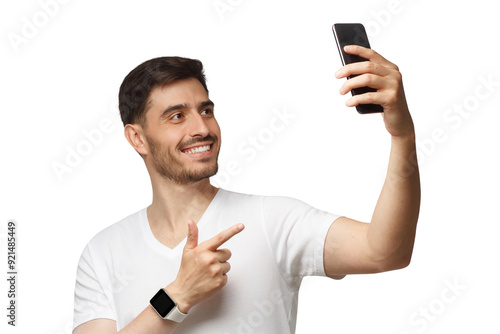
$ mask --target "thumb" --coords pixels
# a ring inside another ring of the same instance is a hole
[[[187,240],[184,249],[187,250],[194,249],[198,244],[198,229],[196,224],[193,220],[189,219],[188,222],[188,229]]]

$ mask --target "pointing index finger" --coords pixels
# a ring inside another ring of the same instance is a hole
[[[244,229],[244,225],[240,223],[233,226],[221,232],[212,238],[202,243],[206,246],[206,248],[214,251],[216,250],[235,235],[239,233]]]

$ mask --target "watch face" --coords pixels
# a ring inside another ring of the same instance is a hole
[[[170,311],[175,307],[175,303],[173,301],[167,294],[163,289],[160,289],[150,301],[151,304],[156,310],[162,318],[165,318]]]

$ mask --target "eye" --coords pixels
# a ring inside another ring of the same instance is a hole
[[[201,115],[211,115],[213,114],[213,110],[210,108],[206,108],[208,109],[205,109],[201,111]]]
[[[174,120],[180,120],[182,116],[182,114],[180,113],[176,113],[178,114],[171,115],[173,116],[169,119]]]

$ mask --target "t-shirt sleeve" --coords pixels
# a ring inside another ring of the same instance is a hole
[[[301,201],[285,197],[264,197],[262,208],[262,219],[275,260],[283,278],[292,289],[298,289],[303,276],[325,276],[323,259],[324,255],[324,244],[329,227],[339,216],[335,214],[319,210]]]
[[[73,329],[82,324],[93,319],[104,318],[116,320],[115,313],[113,310],[109,301],[110,296],[104,290],[99,282],[94,266],[89,245],[87,245],[82,254],[78,265],[75,288],[74,303],[74,316]]]

